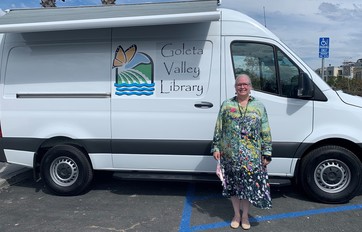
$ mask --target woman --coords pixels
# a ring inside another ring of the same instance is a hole
[[[235,84],[236,96],[223,102],[218,117],[216,124],[212,149],[213,155],[216,160],[220,160],[225,180],[225,184],[223,190],[223,196],[230,197],[234,211],[234,216],[230,225],[233,228],[238,228],[241,222],[243,229],[250,229],[249,215],[248,217],[250,204],[260,208],[271,208],[271,202],[270,189],[266,170],[266,166],[271,162],[271,153],[272,149],[271,136],[266,109],[262,103],[250,95],[252,87],[249,75],[243,74],[236,77]],[[242,216],[240,213],[240,205],[242,208]]]

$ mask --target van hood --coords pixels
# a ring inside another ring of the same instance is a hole
[[[358,107],[362,108],[362,97],[358,96],[354,96],[354,95],[347,94],[341,91],[336,91],[337,94],[344,103]]]

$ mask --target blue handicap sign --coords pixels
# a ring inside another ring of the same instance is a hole
[[[321,37],[319,40],[319,48],[329,48],[329,44],[330,40],[329,37]]]
[[[319,40],[319,58],[329,58],[329,50],[330,38],[328,37],[321,37]]]
[[[319,53],[319,58],[329,58],[329,54],[327,53]]]

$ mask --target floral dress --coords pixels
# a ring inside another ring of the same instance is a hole
[[[246,107],[240,106],[236,97],[224,101],[220,109],[216,124],[212,148],[212,152],[218,151],[221,152],[221,167],[224,175],[225,181],[222,194],[226,197],[236,196],[240,199],[247,199],[255,206],[261,208],[271,208],[272,203],[271,200],[270,189],[266,167],[262,165],[261,155],[267,156],[271,156],[272,146],[270,129],[266,110],[263,104],[250,95],[249,101]]]

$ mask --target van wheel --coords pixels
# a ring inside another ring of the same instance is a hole
[[[93,171],[91,165],[86,156],[82,151],[73,146],[69,145],[58,145],[48,150],[45,155],[41,163],[41,176],[44,182],[46,187],[52,192],[58,195],[75,195],[79,194],[85,190],[90,184],[92,180],[93,176]]]
[[[351,151],[339,146],[324,146],[312,151],[302,160],[301,167],[301,183],[306,194],[318,201],[326,203],[343,203],[347,202],[355,196],[359,188],[361,181],[361,164],[359,159]]]

